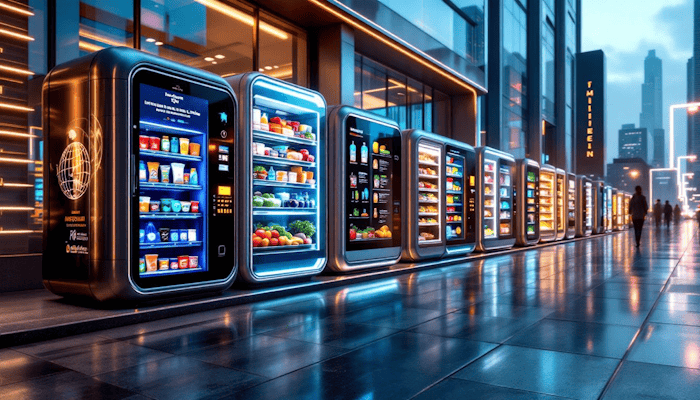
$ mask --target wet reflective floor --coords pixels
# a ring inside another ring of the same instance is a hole
[[[688,221],[668,231],[646,227],[641,249],[634,249],[632,231],[473,261],[371,282],[119,328],[13,348],[0,349],[0,398],[213,399],[424,399],[447,398],[480,399],[637,399],[641,398],[700,399],[700,240],[695,222]]]

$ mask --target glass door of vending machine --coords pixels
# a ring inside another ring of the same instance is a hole
[[[498,230],[499,240],[514,238],[513,201],[513,180],[515,165],[515,160],[510,160],[502,159],[499,166],[499,187],[498,185],[499,194],[498,198],[499,212],[499,221]]]
[[[556,171],[556,213],[557,215],[556,222],[557,229],[556,240],[560,240],[564,239],[566,232],[567,213],[567,209],[565,206],[566,199],[565,195],[566,191],[566,174],[564,170],[557,168]]]
[[[629,212],[629,204],[631,199],[631,195],[625,192],[624,197],[624,217],[625,215],[624,221],[625,225],[625,229],[630,229],[631,219]]]
[[[605,219],[606,223],[605,228],[605,232],[611,232],[613,229],[613,212],[612,187],[606,185],[604,195],[605,193],[605,215],[606,215]]]
[[[624,194],[616,189],[615,191],[616,205],[616,219],[615,230],[620,231],[624,229],[624,215],[623,211],[624,205]]]
[[[483,217],[484,222],[482,227],[484,239],[498,239],[498,233],[497,227],[498,217],[498,205],[497,172],[498,159],[492,160],[484,160],[483,167],[483,205]]]
[[[577,221],[576,217],[578,205],[577,204],[577,181],[576,176],[572,173],[567,173],[567,225],[566,238],[570,239],[575,237],[577,227],[576,226]]]
[[[245,190],[241,190],[244,218],[239,229],[243,231],[240,277],[249,282],[255,283],[314,276],[322,271],[327,260],[325,214],[326,156],[325,152],[326,106],[324,98],[317,92],[258,73],[248,73],[227,79],[238,93],[241,104],[241,134],[247,140],[240,158]],[[349,150],[355,162],[367,164],[368,145],[357,142]]]
[[[397,263],[401,257],[402,235],[402,134],[396,123],[367,111],[345,106],[337,106],[329,109],[329,151],[336,161],[329,165],[331,179],[338,184],[329,194],[329,203],[336,212],[329,216],[329,249],[329,270],[341,273],[361,269],[388,266]],[[363,143],[367,146],[366,162],[363,162]],[[356,144],[360,144],[358,157]]]
[[[475,181],[476,173],[476,155],[472,147],[462,143],[443,138],[445,142],[445,164],[446,168],[445,183],[445,215],[446,225],[445,229],[446,251],[449,255],[464,254],[473,251],[475,247],[476,199]]]
[[[579,207],[577,215],[577,228],[576,237],[583,237],[591,235],[593,224],[593,203],[593,188],[591,180],[584,176],[577,176],[578,203]]]
[[[556,168],[544,164],[540,169],[540,213],[539,217],[540,221],[540,242],[548,242],[556,239],[556,189]]]
[[[516,181],[513,191],[513,215],[515,219],[516,239],[516,244],[522,246],[537,244],[540,239],[539,212],[539,204],[541,199],[540,192],[540,167],[535,161],[526,158],[517,160],[516,174],[515,177]]]

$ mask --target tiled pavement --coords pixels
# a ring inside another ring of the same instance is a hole
[[[192,399],[196,398],[269,399],[400,399],[404,398],[513,399],[637,399],[641,398],[700,399],[700,241],[693,220],[669,231],[646,228],[641,250],[632,248],[633,232],[626,232],[506,255],[340,288],[108,330],[73,337],[0,350],[0,398],[91,399]]]

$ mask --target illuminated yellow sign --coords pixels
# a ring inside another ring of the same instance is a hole
[[[587,84],[586,96],[587,100],[587,111],[588,109],[587,118],[587,122],[586,139],[587,145],[586,158],[594,158],[594,152],[592,148],[593,136],[593,125],[592,100],[594,96],[594,90],[590,87],[592,87],[592,81],[588,81]]]

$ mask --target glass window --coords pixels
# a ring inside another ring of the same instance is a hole
[[[408,126],[419,129],[424,129],[423,118],[424,120],[423,105],[423,84],[408,77],[407,96],[408,94],[407,105],[407,114]]]
[[[141,48],[159,56],[224,76],[228,76],[253,70],[253,29],[255,21],[252,7],[236,2],[223,3],[217,0],[186,0],[178,1],[142,0],[141,19]]]
[[[520,157],[524,157],[527,127],[528,123],[527,116],[527,19],[525,10],[519,1],[513,0],[504,0],[503,25],[503,64],[502,68],[503,94],[503,103],[501,141],[501,149],[509,152]]]
[[[308,82],[307,76],[308,72],[307,63],[307,40],[304,32],[266,13],[261,11],[259,26],[259,70],[273,77],[303,86],[307,86]]]
[[[57,0],[56,9],[56,63],[60,64],[76,58],[108,47],[117,46],[133,47],[133,1],[129,0],[109,2],[101,2],[97,0]]]
[[[548,22],[544,22],[542,30],[541,55],[542,60],[541,73],[542,96],[543,106],[543,115],[550,123],[555,123],[555,111],[554,107],[555,97],[555,72],[554,55],[555,51],[554,44],[554,28]]]
[[[388,71],[387,102],[387,116],[398,123],[401,130],[407,129],[407,109],[406,105],[407,101],[406,96],[407,92],[406,77],[392,71]]]
[[[436,90],[433,90],[434,103],[433,108],[433,114],[437,117],[432,122],[432,132],[445,136],[449,136],[449,131],[451,115],[450,110],[450,97]]]
[[[356,54],[355,56],[355,60],[354,93],[354,107],[358,108],[362,108],[362,57]]]
[[[0,25],[5,33],[0,33],[0,81],[0,174],[0,228],[3,234],[0,243],[0,254],[24,254],[41,252],[42,242],[43,189],[41,88],[47,69],[46,1],[12,1],[12,8],[0,10]]]
[[[362,108],[373,112],[382,116],[386,116],[386,89],[387,79],[385,69],[377,64],[365,59],[364,58],[362,71],[363,75],[362,82]]]

